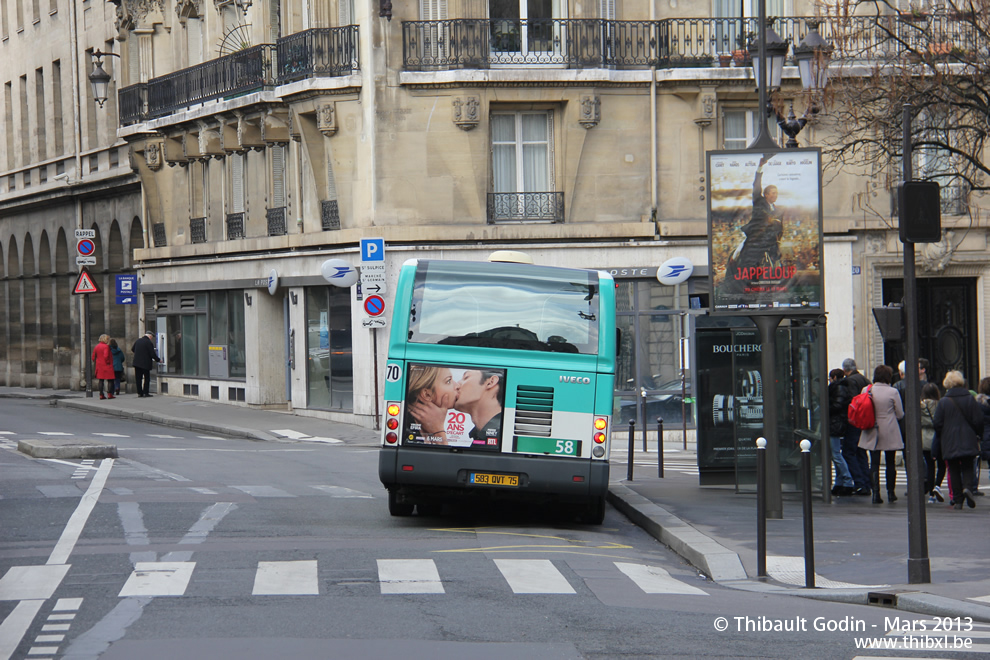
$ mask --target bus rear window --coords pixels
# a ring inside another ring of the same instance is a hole
[[[598,345],[599,282],[596,271],[549,268],[527,264],[478,262],[420,261],[417,268],[410,318],[409,341],[419,343],[485,347],[569,353],[597,354]]]

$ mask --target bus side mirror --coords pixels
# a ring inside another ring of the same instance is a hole
[[[616,357],[619,358],[621,351],[621,335],[622,331],[621,328],[616,327]]]

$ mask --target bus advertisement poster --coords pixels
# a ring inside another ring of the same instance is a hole
[[[797,310],[824,310],[822,247],[821,153],[818,149],[791,150],[773,152],[708,152],[709,208],[709,257],[712,292],[711,309],[713,313],[735,314],[770,313],[792,314]]]
[[[505,370],[482,368],[419,364],[410,364],[408,368],[403,435],[406,444],[416,444],[469,447],[475,450],[499,451],[505,396]]]

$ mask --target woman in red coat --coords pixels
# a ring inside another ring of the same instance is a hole
[[[92,358],[95,364],[95,370],[94,377],[99,380],[99,387],[100,399],[114,399],[113,388],[113,383],[115,379],[115,373],[113,367],[112,355],[109,345],[110,337],[106,334],[102,334],[99,338],[98,342],[93,351]],[[104,388],[105,382],[109,383],[109,389],[108,396],[104,396]]]

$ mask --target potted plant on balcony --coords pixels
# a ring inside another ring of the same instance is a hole
[[[751,35],[744,33],[737,38],[737,49],[733,51],[732,56],[733,62],[736,67],[746,67],[751,65],[751,56],[747,47],[748,41]]]

